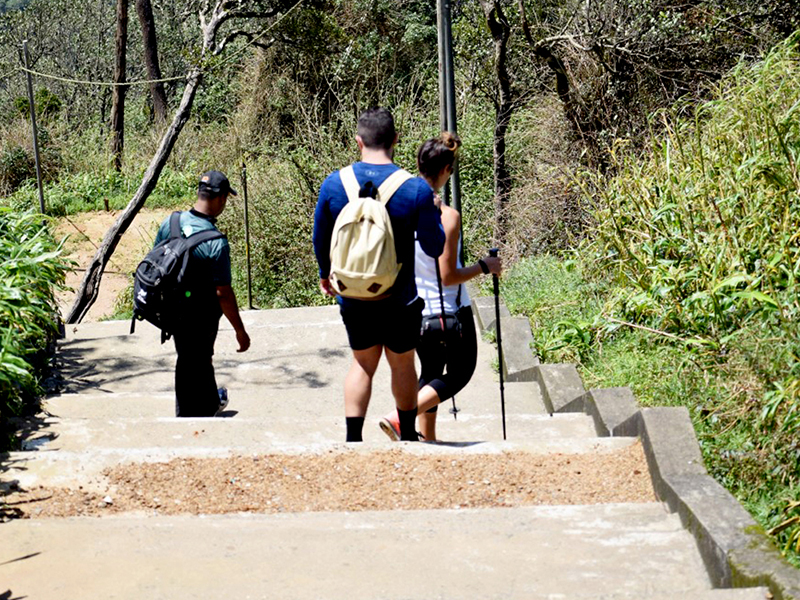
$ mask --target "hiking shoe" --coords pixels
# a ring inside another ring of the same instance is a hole
[[[225,388],[219,388],[218,391],[219,401],[219,405],[215,414],[215,416],[219,416],[225,409],[228,405],[229,401],[227,389]]]
[[[391,417],[384,417],[380,420],[379,425],[382,431],[393,441],[400,441],[400,431],[399,422],[391,419]]]

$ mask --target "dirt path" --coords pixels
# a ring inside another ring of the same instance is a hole
[[[130,281],[130,275],[152,245],[159,224],[171,211],[163,209],[151,210],[143,209],[136,216],[130,228],[125,233],[111,258],[101,282],[98,298],[87,314],[84,322],[97,321],[112,315],[117,297],[126,289]],[[71,306],[84,275],[85,269],[101,244],[106,233],[122,211],[96,211],[60,218],[55,231],[56,239],[63,239],[66,235],[65,255],[77,263],[76,270],[67,274],[67,284],[71,291],[61,292],[57,296],[62,315],[66,314]]]
[[[641,443],[611,453],[538,455],[511,451],[500,454],[413,456],[398,450],[371,454],[332,452],[320,455],[261,455],[206,459],[177,458],[165,463],[124,463],[105,472],[109,487],[101,493],[80,489],[36,487],[28,491],[16,491],[6,498],[9,507],[15,507],[18,517],[32,518],[104,515],[132,511],[154,511],[159,514],[215,514],[245,512],[273,513],[282,512],[442,509],[452,508],[507,507],[544,504],[561,505],[630,502],[651,502],[655,500]]]

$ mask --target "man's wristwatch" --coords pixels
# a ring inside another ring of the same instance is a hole
[[[481,269],[484,274],[489,274],[490,271],[488,265],[481,259],[477,261]]]

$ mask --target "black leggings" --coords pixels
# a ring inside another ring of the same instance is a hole
[[[465,387],[474,373],[477,359],[477,340],[473,314],[470,306],[460,308],[458,314],[461,330],[460,334],[453,332],[449,333],[444,344],[438,332],[423,331],[416,350],[421,363],[421,371],[419,381],[419,388],[429,385],[434,389],[442,402],[452,397]]]

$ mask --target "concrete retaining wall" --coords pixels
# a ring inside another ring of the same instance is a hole
[[[511,317],[505,306],[500,304],[501,329],[505,367],[504,374],[508,381],[536,381],[540,386],[543,400],[548,412],[583,412],[593,417],[598,436],[635,436],[641,439],[648,462],[654,489],[658,497],[679,515],[685,527],[693,534],[713,585],[718,588],[768,586],[775,600],[800,600],[800,571],[789,565],[755,521],[736,499],[707,473],[687,408],[640,408],[629,388],[598,389],[586,391],[575,364],[540,364],[531,346],[533,339],[527,319]],[[481,331],[493,331],[496,325],[496,310],[494,298],[479,298],[473,293],[473,307]]]

